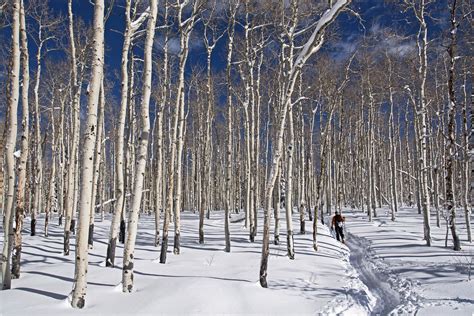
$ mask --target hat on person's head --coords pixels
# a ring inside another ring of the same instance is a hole
[[[340,213],[337,209],[335,212],[335,215],[339,215]]]

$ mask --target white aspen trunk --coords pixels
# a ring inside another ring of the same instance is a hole
[[[36,69],[34,92],[34,144],[33,148],[34,166],[33,176],[34,178],[33,197],[33,201],[31,209],[31,228],[30,235],[35,237],[36,231],[37,215],[41,212],[42,188],[42,178],[43,170],[41,138],[41,116],[39,102],[39,90],[42,68],[41,62],[43,45],[45,41],[42,34],[43,26],[40,22],[38,29],[38,39],[39,43],[37,48],[36,61],[37,66]]]
[[[231,13],[229,21],[228,30],[227,28],[228,42],[227,62],[226,71],[227,97],[228,117],[227,153],[226,188],[226,198],[225,221],[225,225],[224,229],[225,233],[225,252],[231,252],[230,224],[229,221],[230,212],[233,207],[232,194],[232,172],[233,162],[232,158],[233,148],[232,136],[233,136],[232,112],[233,108],[232,101],[232,81],[231,74],[232,66],[233,48],[235,28],[235,18],[239,3],[237,0],[234,6],[231,7]]]
[[[12,40],[11,47],[9,81],[8,98],[8,117],[7,117],[5,150],[7,185],[4,213],[4,226],[3,224],[4,234],[3,247],[1,259],[1,274],[2,290],[11,289],[11,283],[10,261],[13,238],[13,215],[14,197],[15,175],[15,158],[14,156],[17,133],[17,111],[19,99],[20,63],[20,18],[21,4],[20,0],[14,0],[12,11]]]
[[[425,9],[426,5],[425,0],[421,0],[420,7],[420,12],[417,12],[417,18],[420,24],[420,29],[417,40],[419,63],[419,69],[418,69],[421,82],[420,87],[420,96],[418,112],[421,126],[420,127],[419,144],[420,142],[419,155],[419,170],[421,182],[420,185],[420,194],[424,223],[424,237],[427,246],[431,246],[430,209],[430,198],[428,186],[428,178],[429,168],[427,159],[428,159],[428,136],[427,108],[426,87],[428,60],[427,56],[428,40],[428,28],[425,19]]]
[[[391,184],[391,190],[390,188],[391,196],[391,220],[395,221],[398,208],[397,185],[397,176],[396,151],[395,143],[394,138],[394,102],[393,98],[392,77],[392,64],[390,58],[387,54],[389,65],[389,100],[390,104],[389,125],[390,152],[390,156],[389,160],[390,164]]]
[[[299,178],[300,186],[299,205],[300,211],[300,233],[305,235],[305,209],[306,205],[305,198],[305,170],[306,166],[305,159],[305,138],[304,127],[305,125],[303,113],[303,106],[304,105],[300,104],[300,117],[301,121],[300,142],[300,174]],[[300,76],[300,87],[302,84]]]
[[[155,199],[155,246],[159,246],[160,232],[160,217],[161,211],[164,207],[163,203],[164,191],[164,168],[165,156],[163,131],[164,127],[164,114],[165,108],[168,102],[168,92],[169,76],[168,72],[169,64],[168,43],[169,33],[168,28],[165,32],[164,58],[163,63],[163,82],[160,107],[158,111],[157,126],[158,133],[157,138],[157,173],[155,181],[156,198]],[[166,1],[164,11],[165,9],[164,20],[168,21],[168,6]]]
[[[119,229],[124,209],[125,199],[125,158],[124,154],[125,150],[124,140],[125,136],[125,128],[127,109],[129,102],[129,78],[128,71],[129,53],[133,32],[130,15],[131,9],[131,0],[126,0],[125,7],[125,27],[124,40],[122,48],[121,67],[121,102],[119,116],[115,149],[115,197],[114,210],[111,225],[107,250],[106,265],[113,267],[115,262],[115,253]]]
[[[370,195],[370,199],[369,199],[371,211],[369,218],[369,221],[372,221],[372,216],[377,218],[376,207],[376,182],[375,167],[376,163],[375,160],[376,156],[375,143],[375,128],[374,126],[376,122],[375,115],[375,102],[373,93],[372,88],[372,84],[369,77],[368,79],[369,107],[370,114],[369,125],[369,145],[368,149],[369,161],[369,181],[370,189],[369,187]]]
[[[71,295],[71,306],[75,308],[83,308],[85,305],[85,300],[87,285],[88,247],[87,245],[88,241],[89,217],[91,205],[94,156],[94,152],[97,130],[97,109],[99,105],[99,99],[100,87],[103,76],[104,56],[104,0],[95,0],[93,26],[94,31],[93,44],[93,53],[91,75],[91,79],[89,87],[87,119],[82,156],[82,176],[80,185],[79,218],[78,236],[76,246],[75,269],[73,289]]]
[[[262,287],[268,287],[267,280],[267,273],[269,249],[270,214],[272,203],[273,190],[278,174],[279,164],[283,147],[283,137],[287,112],[291,106],[291,97],[293,93],[295,84],[301,69],[308,59],[322,47],[324,32],[328,25],[330,25],[338,15],[351,1],[349,0],[338,0],[330,9],[323,13],[317,24],[315,29],[297,56],[294,66],[289,73],[285,90],[284,98],[282,104],[283,105],[279,127],[277,134],[277,141],[274,151],[271,171],[271,175],[267,181],[265,193],[265,205],[264,224],[262,248],[262,254],[260,266],[260,283]]]
[[[287,171],[286,182],[286,199],[285,203],[286,209],[286,215],[287,237],[287,254],[289,258],[293,260],[295,256],[294,247],[294,241],[292,219],[292,215],[293,203],[292,199],[293,191],[293,156],[294,138],[293,115],[292,106],[288,110],[288,137],[287,160],[287,166],[286,173]]]
[[[212,12],[208,22],[204,22],[204,39],[207,55],[206,73],[207,77],[206,87],[207,91],[207,104],[205,134],[203,160],[204,158],[204,168],[203,173],[206,180],[205,185],[200,187],[203,193],[204,193],[202,207],[200,207],[199,234],[199,243],[204,243],[204,210],[207,209],[207,218],[210,219],[211,203],[211,186],[212,164],[211,165],[212,157],[212,146],[211,142],[212,136],[212,124],[213,118],[212,118],[214,98],[213,97],[211,70],[211,61],[212,53],[220,37],[217,38],[213,28],[212,31],[212,39],[208,38],[209,21],[214,17]]]
[[[282,170],[281,166],[279,169],[279,173],[276,182],[277,188],[277,192],[274,205],[274,226],[275,224],[274,231],[274,244],[279,246],[280,242],[280,225],[281,193],[281,168]]]
[[[261,108],[261,91],[260,93],[261,85],[261,70],[264,58],[264,34],[262,29],[261,34],[260,42],[258,42],[257,46],[260,51],[259,59],[257,65],[257,76],[255,84],[256,104],[256,115],[255,138],[255,160],[254,158],[255,169],[254,173],[255,175],[254,182],[255,180],[254,199],[255,221],[254,233],[256,236],[258,229],[258,210],[261,206],[261,201],[260,190],[261,185],[260,181],[261,177],[260,162],[260,140],[261,122],[260,118]]]
[[[401,111],[401,107],[399,107],[399,114],[397,127],[398,133],[398,141],[399,153],[398,157],[399,165],[399,201],[400,206],[403,206],[405,200],[404,197],[405,190],[404,189],[405,184],[404,180],[403,169],[404,165],[403,164],[403,155],[402,136],[402,132],[401,130],[402,126]]]
[[[328,134],[329,140],[328,147],[329,145],[328,152],[328,158],[326,174],[327,172],[326,194],[326,201],[327,215],[330,215],[332,212],[332,182],[333,184],[332,169],[333,162],[332,153],[332,135],[333,129],[331,128],[328,130],[332,132],[329,136]],[[333,122],[329,122],[330,125]]]
[[[456,230],[456,213],[453,178],[454,176],[454,170],[455,141],[455,118],[456,112],[455,79],[455,62],[457,25],[456,17],[457,9],[457,1],[453,0],[451,7],[451,19],[450,44],[448,48],[449,60],[448,89],[449,100],[447,142],[448,142],[446,150],[446,204],[448,216],[448,220],[453,240],[453,249],[457,251],[461,250],[461,245],[459,237]]]
[[[104,85],[102,79],[101,84],[99,98],[99,107],[97,121],[97,134],[94,153],[94,159],[92,189],[91,203],[91,207],[89,217],[89,222],[88,243],[89,249],[93,249],[93,242],[94,228],[98,187],[102,150],[101,152],[103,137],[102,139],[103,131],[104,110],[105,106]]]
[[[155,186],[155,225],[155,247],[158,247],[159,243],[160,233],[160,218],[161,210],[163,207],[163,166],[164,162],[163,155],[164,157],[163,140],[163,116],[164,106],[167,102],[166,99],[163,99],[163,103],[159,110],[157,114],[157,128],[158,132],[157,141],[157,159],[156,166],[157,172],[154,184]]]
[[[68,153],[67,184],[66,187],[65,219],[64,228],[64,255],[69,255],[70,249],[70,240],[72,216],[73,216],[77,200],[75,196],[76,192],[75,187],[75,181],[77,177],[76,171],[77,161],[77,149],[79,144],[80,122],[80,100],[81,88],[79,83],[78,85],[77,61],[74,31],[74,24],[72,8],[72,0],[68,0],[69,35],[71,60],[71,72],[72,98],[71,102],[72,120],[72,130],[73,134],[71,138]]]
[[[468,242],[472,242],[471,216],[471,210],[469,206],[469,193],[470,189],[469,176],[469,136],[467,118],[467,108],[468,100],[466,88],[467,82],[467,73],[464,74],[463,90],[464,100],[462,109],[463,129],[463,145],[465,152],[463,176],[464,187],[463,196],[463,204],[465,216],[466,228],[467,234],[467,238]],[[473,107],[471,107],[471,112],[473,111]]]
[[[58,181],[59,181],[57,190],[58,192],[58,225],[62,227],[62,222],[64,214],[65,185],[66,174],[64,166],[65,158],[65,141],[67,141],[67,138],[64,133],[65,116],[65,104],[68,94],[64,93],[61,98],[61,103],[58,138],[59,142],[59,160]]]
[[[148,19],[144,53],[143,87],[141,105],[141,126],[142,126],[138,150],[136,158],[136,172],[133,189],[131,208],[129,215],[127,238],[124,248],[122,283],[122,292],[132,292],[133,288],[134,251],[138,225],[138,220],[141,203],[148,150],[148,142],[150,129],[149,112],[149,104],[151,92],[152,70],[152,53],[158,7],[158,0],[150,0],[150,13]]]
[[[197,10],[200,5],[200,1],[195,1],[193,7],[193,11],[188,19],[183,24],[182,17],[183,10],[187,3],[187,0],[179,5],[178,20],[181,28],[180,33],[180,45],[181,49],[179,55],[179,78],[177,92],[177,100],[176,105],[179,110],[176,114],[179,116],[179,132],[176,139],[177,145],[176,172],[177,181],[176,186],[176,194],[174,200],[174,228],[175,232],[174,239],[174,254],[180,254],[180,231],[181,225],[180,220],[182,185],[182,156],[184,144],[185,114],[184,108],[185,104],[185,93],[184,89],[185,81],[184,73],[189,51],[189,40],[195,23],[195,19],[197,15]]]
[[[29,150],[29,83],[30,79],[29,70],[29,58],[27,37],[24,5],[23,0],[20,1],[20,26],[21,48],[21,58],[22,76],[23,80],[22,85],[22,122],[21,120],[22,127],[20,155],[18,166],[18,177],[16,202],[15,223],[13,251],[11,274],[13,278],[20,278],[20,267],[22,244],[22,233],[25,210],[26,173]]]
[[[51,116],[51,136],[52,138],[51,143],[51,147],[52,157],[50,178],[47,203],[45,211],[44,233],[45,237],[48,237],[48,233],[50,216],[51,212],[55,206],[54,205],[57,198],[55,190],[57,184],[56,183],[56,149],[57,145],[56,143],[55,128],[54,109],[55,99],[53,94],[51,102],[51,110],[50,108]]]

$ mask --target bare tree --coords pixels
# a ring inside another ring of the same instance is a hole
[[[23,78],[21,95],[22,93],[22,129],[20,155],[18,166],[18,178],[16,203],[15,226],[14,249],[14,253],[12,259],[12,275],[15,279],[20,277],[20,267],[22,244],[22,232],[25,209],[26,172],[29,149],[29,79],[29,58],[27,38],[24,4],[21,0],[20,17],[21,57],[22,69],[22,78]]]
[[[11,289],[11,276],[10,265],[11,251],[13,239],[13,213],[15,176],[15,159],[14,155],[17,133],[17,111],[19,99],[20,63],[20,23],[21,0],[14,0],[12,4],[13,5],[12,28],[12,37],[10,61],[10,73],[9,78],[10,84],[8,92],[8,125],[6,126],[7,132],[5,151],[6,161],[7,186],[4,217],[4,233],[3,248],[1,260],[1,270],[2,290]]]
[[[131,209],[129,216],[127,238],[124,249],[124,258],[122,280],[122,288],[123,292],[132,292],[133,286],[134,250],[138,225],[138,217],[141,205],[144,179],[148,150],[148,142],[150,129],[149,114],[149,104],[151,92],[152,70],[152,53],[158,7],[158,0],[150,0],[150,12],[147,25],[147,33],[145,42],[144,59],[143,84],[141,106],[141,124],[142,128],[139,140],[139,145],[136,160],[136,175],[134,182]]]
[[[79,218],[78,236],[76,247],[75,268],[74,281],[71,300],[71,306],[75,308],[83,308],[85,305],[85,300],[87,285],[88,247],[89,218],[92,199],[92,188],[94,161],[94,152],[97,132],[97,110],[99,106],[99,97],[104,68],[104,0],[96,0],[94,7],[94,17],[93,22],[94,30],[91,77],[89,85],[88,104],[87,119],[82,156],[82,177],[80,183]]]
[[[287,113],[292,105],[292,97],[295,85],[302,68],[308,59],[321,48],[324,40],[324,34],[326,29],[335,19],[339,14],[350,2],[350,0],[338,0],[334,5],[321,16],[308,40],[306,41],[297,55],[293,67],[289,69],[282,103],[283,107],[277,134],[276,148],[274,149],[272,165],[269,179],[266,184],[265,197],[265,202],[264,227],[262,249],[262,255],[260,267],[260,283],[262,287],[267,287],[267,272],[269,249],[270,214],[272,203],[273,191],[279,169],[279,164],[281,157],[281,153],[283,146],[283,137],[285,126]]]

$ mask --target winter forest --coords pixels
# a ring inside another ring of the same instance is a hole
[[[0,315],[149,314],[413,315],[471,315],[474,311],[472,220],[474,177],[473,2],[467,0],[0,0],[0,154],[1,270]]]

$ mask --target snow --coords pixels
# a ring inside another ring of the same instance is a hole
[[[458,224],[463,250],[459,253],[443,247],[445,230],[432,225],[433,247],[425,247],[422,238],[422,218],[414,209],[402,208],[397,215],[397,222],[391,222],[388,210],[378,209],[379,217],[369,224],[364,213],[344,209],[348,234],[345,246],[332,238],[328,227],[319,224],[318,231],[319,252],[312,251],[311,222],[306,223],[307,233],[302,235],[295,231],[295,261],[286,257],[286,235],[280,235],[281,245],[271,244],[268,275],[269,289],[262,289],[258,282],[261,246],[261,220],[255,244],[248,241],[248,231],[243,227],[242,214],[232,214],[231,225],[232,253],[224,253],[224,229],[223,212],[212,212],[211,219],[205,222],[205,245],[198,244],[198,214],[182,212],[182,249],[180,255],[172,255],[170,244],[167,264],[158,264],[159,248],[153,247],[154,235],[154,217],[144,215],[140,218],[135,257],[135,292],[128,294],[121,293],[121,270],[123,247],[119,245],[116,269],[103,266],[110,218],[100,223],[100,216],[96,219],[94,248],[90,250],[86,307],[82,310],[71,309],[67,297],[71,290],[74,267],[74,255],[62,256],[62,228],[57,225],[57,217],[50,221],[50,237],[24,235],[21,279],[12,281],[12,290],[0,291],[0,315],[24,315],[30,313],[41,315],[90,314],[96,315],[137,314],[246,314],[287,315],[301,314],[344,315],[366,315],[372,313],[387,313],[393,308],[399,314],[438,315],[471,315],[474,311],[474,285],[467,278],[467,259],[473,257],[473,247],[465,242],[464,214],[459,214]],[[294,213],[294,227],[299,227],[298,214]],[[42,227],[43,218],[39,218],[38,227]],[[285,225],[282,217],[282,233]]]

